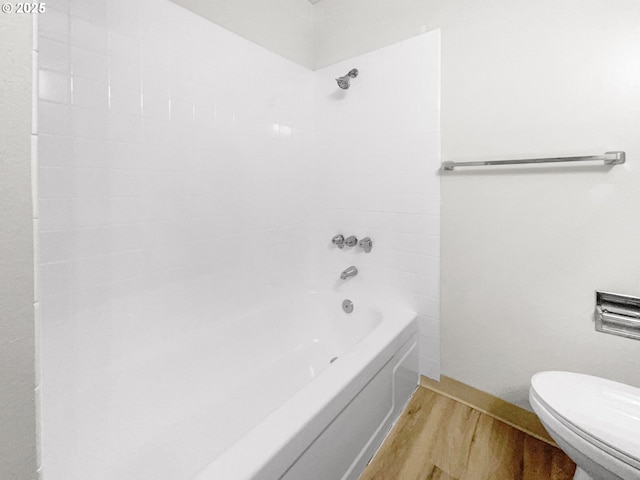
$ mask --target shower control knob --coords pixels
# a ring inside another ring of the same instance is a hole
[[[367,237],[366,237],[359,241],[359,247],[363,249],[365,253],[370,253],[372,248],[372,242],[371,238]]]
[[[335,235],[332,239],[332,243],[338,247],[338,248],[342,249],[344,246],[345,239],[344,239],[343,235],[339,234],[337,235]]]
[[[358,243],[358,239],[354,236],[353,235],[348,237],[345,240],[345,245],[349,247],[352,247],[357,245]]]

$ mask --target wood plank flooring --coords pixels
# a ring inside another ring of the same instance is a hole
[[[423,387],[419,387],[385,442],[362,474],[359,480],[572,480],[576,465],[560,450],[504,423],[463,404]]]
[[[442,375],[439,381],[431,380],[421,375],[420,380],[420,385],[428,389],[453,399],[527,433],[532,436],[552,445],[557,446],[554,441],[549,435],[535,413],[525,410],[502,399],[446,376]]]

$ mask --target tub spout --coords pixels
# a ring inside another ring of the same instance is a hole
[[[342,272],[341,272],[340,277],[343,281],[344,280],[348,278],[356,276],[358,272],[357,268],[354,266],[350,266]]]

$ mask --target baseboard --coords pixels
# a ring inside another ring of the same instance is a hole
[[[453,399],[509,425],[557,448],[557,445],[549,435],[539,420],[536,414],[499,398],[446,376],[441,376],[440,382],[421,376],[420,382],[421,386]]]

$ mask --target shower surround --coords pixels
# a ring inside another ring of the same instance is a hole
[[[318,288],[351,295],[365,291],[405,305],[419,313],[422,374],[434,377],[439,374],[439,178],[439,33],[423,35],[316,72],[305,69],[163,0],[100,2],[47,2],[47,13],[38,18],[37,218],[37,277],[36,310],[39,364],[37,387],[40,404],[41,466],[46,479],[102,478],[116,463],[123,473],[138,472],[141,478],[192,478],[214,459],[206,449],[188,449],[177,434],[184,423],[197,422],[197,385],[209,391],[225,390],[221,377],[234,378],[233,365],[202,353],[175,379],[161,367],[187,343],[279,299]],[[138,369],[159,384],[176,388],[134,394],[121,380],[126,372]],[[374,239],[372,253],[332,248],[330,238],[338,232]],[[255,343],[254,377],[241,378],[245,385],[261,385],[259,347],[248,330],[227,342]],[[361,74],[348,91],[338,89],[333,79],[356,66]],[[339,273],[351,264],[359,266],[360,275],[340,284]],[[177,461],[156,471],[152,459],[164,455]],[[160,435],[165,437],[153,452],[142,448]],[[206,384],[210,370],[216,370],[216,384]],[[203,440],[216,432],[200,432]]]

